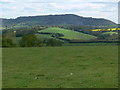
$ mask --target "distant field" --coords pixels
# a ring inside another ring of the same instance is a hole
[[[48,39],[53,38],[55,37],[51,37],[53,36],[49,34],[35,34],[39,37],[38,38]]]
[[[86,40],[95,39],[96,37],[91,35],[82,33],[75,31],[65,29],[59,28],[51,28],[53,27],[49,28],[38,31],[40,33],[52,33],[50,34],[54,33],[58,33],[64,35],[64,36],[60,37],[64,39],[75,40]]]
[[[108,45],[106,46],[76,46],[50,47],[30,48],[3,48],[3,57],[2,55],[3,61],[3,88],[117,88],[118,86],[118,47],[114,45]]]
[[[91,31],[111,31],[120,30],[120,28],[110,28],[108,29],[95,29]]]
[[[101,34],[110,34],[108,35],[118,34],[118,32],[113,32],[109,31],[111,32],[105,32]]]
[[[0,27],[0,31],[1,30],[6,28]]]

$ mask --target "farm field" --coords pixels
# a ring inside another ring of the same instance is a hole
[[[38,47],[26,48],[3,48],[2,50],[3,57],[2,55],[3,63],[3,80],[2,85],[3,83],[3,88],[117,88],[118,86],[118,46],[114,45],[105,45],[101,46],[76,46],[48,47],[44,47],[36,48]]]
[[[110,28],[108,29],[95,29],[91,31],[113,31],[120,30],[120,28]]]
[[[52,33],[50,34],[54,33],[58,33],[63,35],[65,35],[60,37],[64,39],[75,40],[88,40],[95,39],[98,37],[87,34],[81,33],[79,32],[66,29],[59,28],[55,28],[49,27],[51,28],[44,29],[37,32],[42,33]]]
[[[118,34],[118,32],[113,32],[109,31],[111,32],[105,32],[101,34],[110,34],[108,35]]]

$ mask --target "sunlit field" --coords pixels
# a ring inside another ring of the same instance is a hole
[[[107,29],[94,29],[91,31],[113,31],[120,30],[120,28],[111,28]]]

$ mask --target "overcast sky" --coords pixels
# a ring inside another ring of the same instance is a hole
[[[88,17],[101,18],[105,18],[113,21],[117,23],[118,21],[118,1],[120,0],[0,0],[0,17],[5,18],[15,18],[21,16],[31,16],[40,15],[44,15],[53,14],[51,15],[58,14],[75,14],[81,16]]]

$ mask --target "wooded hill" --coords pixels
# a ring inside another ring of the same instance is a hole
[[[101,27],[99,26],[115,27],[116,25],[117,24],[109,20],[101,18],[100,18],[84,17],[72,14],[65,14],[61,15],[51,15],[35,16],[31,16],[19,17],[15,19],[3,19],[1,18],[3,26],[4,27],[9,26],[13,26],[11,27],[16,26],[20,26],[20,27],[24,26],[28,26],[41,25],[77,25],[92,26],[97,26]]]

